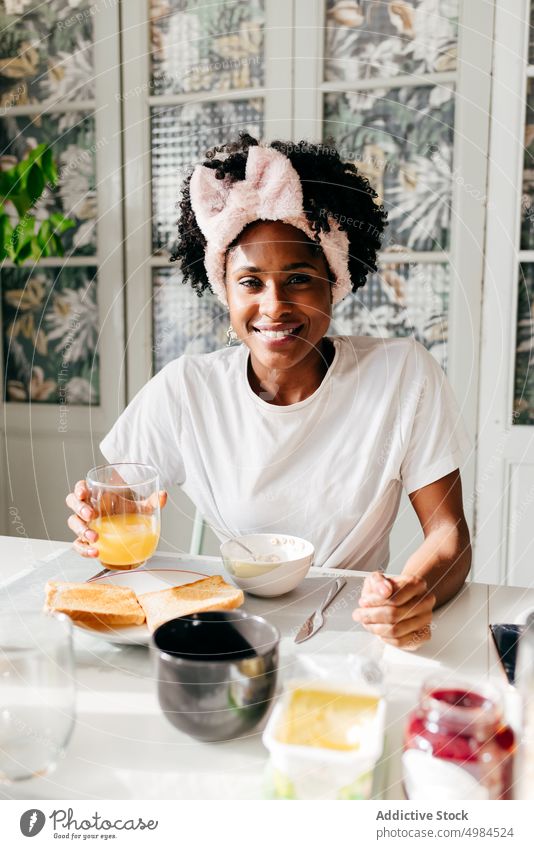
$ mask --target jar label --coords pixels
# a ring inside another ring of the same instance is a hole
[[[416,750],[408,750],[402,755],[403,776],[405,791],[408,799],[418,801],[439,799],[440,800],[462,800],[466,799],[479,800],[489,799],[488,790],[466,769],[449,761],[437,758],[430,754]]]

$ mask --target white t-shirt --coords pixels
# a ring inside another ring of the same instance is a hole
[[[402,485],[408,493],[434,482],[459,467],[471,447],[453,393],[442,369],[422,345],[411,338],[384,339],[352,336],[332,336],[336,354],[319,388],[308,398],[287,406],[275,406],[254,393],[247,378],[248,347],[241,345],[199,355],[184,355],[169,363],[141,389],[99,446],[108,462],[131,461],[150,463],[160,471],[162,486],[180,485],[222,541],[236,535],[258,532],[289,534],[310,540],[316,548],[315,565],[367,570],[386,569],[389,558],[389,534],[397,513]]]

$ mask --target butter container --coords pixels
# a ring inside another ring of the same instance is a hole
[[[380,692],[370,686],[303,681],[293,683],[281,697],[275,707],[263,735],[263,742],[270,754],[267,795],[279,799],[368,799],[371,795],[374,768],[382,753],[384,737],[385,701]]]

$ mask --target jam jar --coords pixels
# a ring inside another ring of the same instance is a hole
[[[501,698],[497,689],[487,684],[472,688],[466,683],[446,681],[433,678],[423,684],[418,705],[409,717],[404,733],[403,778],[405,794],[410,800],[455,799],[512,799],[514,741],[514,731],[504,722]]]

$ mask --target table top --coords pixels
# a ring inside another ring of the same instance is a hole
[[[0,788],[0,799],[135,799],[262,798],[267,753],[261,741],[262,725],[245,738],[221,743],[200,743],[176,730],[162,715],[155,690],[151,658],[146,647],[112,645],[99,638],[75,632],[78,690],[76,728],[65,759],[50,776]],[[386,745],[381,766],[384,799],[402,799],[400,760],[403,728],[409,711],[414,707],[422,680],[431,672],[453,673],[473,681],[489,677],[504,678],[488,636],[489,622],[515,621],[525,610],[534,606],[534,590],[468,583],[454,599],[434,614],[432,640],[413,653],[385,646],[383,650],[387,687]],[[362,636],[361,628],[351,618],[365,573],[315,568],[295,592],[278,599],[246,598],[244,609],[265,616],[281,630],[280,663],[296,653],[352,653]],[[46,579],[83,580],[97,572],[100,564],[80,558],[67,543],[0,537],[2,607],[21,609],[20,588],[24,588],[24,606],[41,607]],[[321,632],[297,648],[292,640],[297,627],[315,607],[331,577],[342,573],[348,580],[347,586],[334,604]],[[157,552],[156,559],[190,564],[207,574],[223,571],[219,558]]]

